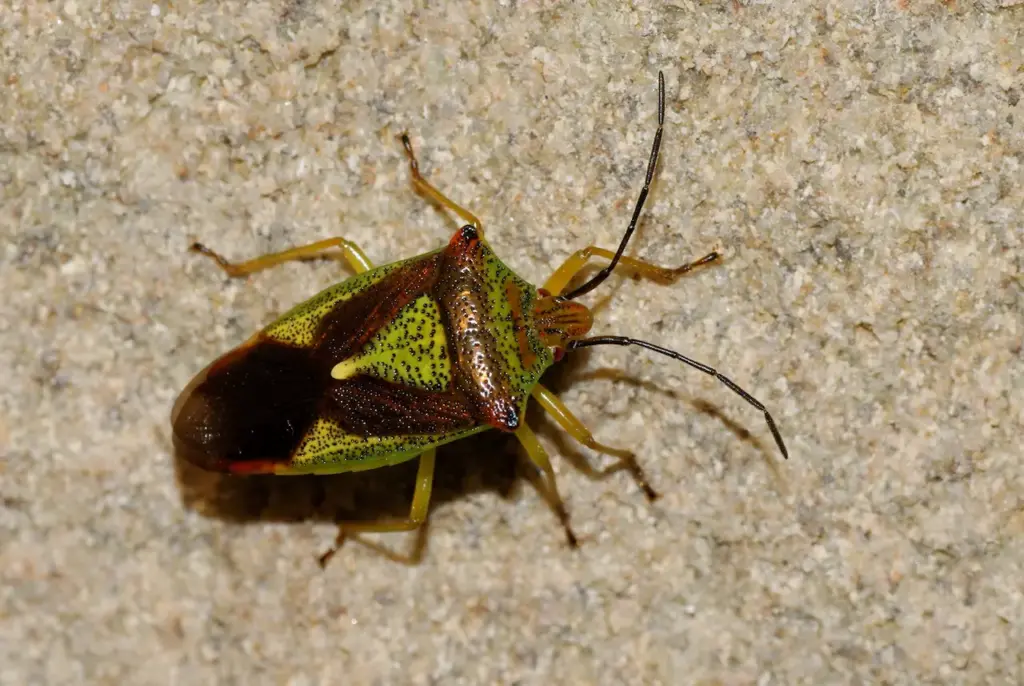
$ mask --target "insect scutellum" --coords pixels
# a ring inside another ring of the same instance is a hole
[[[428,516],[436,447],[490,428],[513,433],[542,477],[542,491],[562,522],[569,544],[577,545],[548,454],[523,418],[531,397],[577,441],[595,451],[618,459],[609,469],[588,469],[597,476],[626,469],[649,500],[656,497],[632,451],[603,445],[540,380],[545,370],[569,351],[601,345],[637,346],[674,359],[715,377],[762,412],[784,457],[789,456],[774,420],[762,404],[717,370],[661,346],[624,336],[587,336],[594,322],[590,309],[575,300],[598,286],[620,265],[661,283],[672,283],[685,273],[719,259],[717,251],[676,268],[664,268],[624,254],[646,201],[657,165],[664,123],[666,85],[658,72],[658,123],[643,185],[626,230],[615,251],[591,245],[571,255],[539,289],[515,274],[488,246],[478,217],[446,197],[422,175],[409,136],[400,135],[415,191],[467,222],[442,249],[375,268],[354,242],[333,238],[234,264],[197,242],[191,249],[212,258],[231,277],[242,277],[288,261],[338,253],[357,274],[300,304],[235,349],[215,360],[183,390],[172,411],[173,436],[179,455],[205,469],[232,473],[323,474],[374,469],[418,458],[419,466],[409,516],[394,520],[340,523],[336,545],[320,559],[324,564],[351,533],[417,529]],[[598,257],[609,263],[578,287],[568,287],[589,261]]]

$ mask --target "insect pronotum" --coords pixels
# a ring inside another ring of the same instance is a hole
[[[540,380],[545,370],[569,351],[601,345],[636,346],[669,357],[714,377],[762,412],[783,457],[789,456],[773,418],[763,404],[714,368],[656,344],[621,336],[586,337],[593,323],[590,310],[575,300],[595,289],[621,264],[637,274],[666,284],[719,258],[717,251],[676,268],[663,268],[624,254],[644,205],[656,169],[663,130],[665,103],[664,76],[658,73],[658,122],[643,185],[627,228],[615,251],[593,246],[574,252],[539,289],[518,276],[490,250],[477,217],[445,196],[421,174],[408,134],[401,135],[414,190],[466,222],[444,248],[375,268],[355,244],[343,238],[333,238],[234,264],[197,242],[191,249],[211,257],[230,277],[242,277],[288,261],[339,253],[357,274],[298,305],[238,347],[214,361],[185,388],[172,410],[173,436],[180,455],[201,468],[239,474],[328,474],[373,469],[419,458],[416,483],[408,518],[340,523],[336,545],[320,559],[324,563],[352,532],[412,530],[427,518],[437,446],[492,428],[514,434],[543,478],[542,484],[572,546],[577,544],[548,455],[523,418],[531,396],[572,437],[590,449],[617,458],[649,500],[656,497],[632,451],[603,445]],[[608,263],[584,283],[569,289],[572,279],[595,257]]]

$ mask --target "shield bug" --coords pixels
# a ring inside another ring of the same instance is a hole
[[[414,190],[465,221],[444,248],[375,268],[355,244],[339,237],[233,264],[203,245],[193,244],[192,250],[209,256],[231,277],[240,277],[292,260],[339,252],[357,274],[301,303],[238,347],[214,361],[185,388],[172,410],[173,435],[179,454],[203,469],[240,474],[328,474],[374,469],[420,459],[409,516],[398,520],[340,523],[336,546],[320,559],[324,563],[351,532],[412,530],[424,523],[430,502],[436,447],[492,428],[514,434],[543,478],[541,484],[560,519],[570,544],[577,545],[548,455],[523,418],[531,396],[571,437],[593,450],[616,458],[649,500],[657,497],[632,452],[599,443],[579,419],[539,381],[545,370],[568,352],[600,345],[637,346],[671,358],[714,377],[762,412],[783,457],[789,456],[775,422],[763,404],[714,368],[652,343],[621,336],[586,337],[592,326],[592,314],[576,300],[599,286],[619,266],[666,284],[719,258],[717,251],[676,268],[663,268],[624,254],[645,202],[657,164],[664,123],[664,76],[659,73],[657,126],[642,188],[625,232],[615,251],[593,246],[575,252],[538,289],[518,276],[491,251],[477,217],[445,196],[422,175],[408,135],[401,136]],[[570,289],[570,281],[594,258],[608,263],[584,283]]]

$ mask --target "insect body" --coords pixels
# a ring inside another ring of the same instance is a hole
[[[479,219],[436,190],[420,173],[408,136],[402,136],[415,190],[466,221],[443,249],[375,268],[354,244],[338,237],[233,265],[198,243],[192,249],[212,257],[230,276],[242,276],[288,261],[338,250],[358,274],[300,304],[234,350],[214,361],[184,389],[171,414],[175,444],[183,457],[204,469],[243,474],[326,474],[373,469],[419,458],[419,466],[410,514],[406,519],[340,524],[337,546],[350,532],[416,529],[425,519],[430,499],[436,447],[490,428],[514,434],[544,478],[545,487],[572,545],[576,543],[547,454],[524,420],[527,403],[532,396],[573,437],[590,448],[616,457],[650,499],[656,498],[632,452],[599,444],[582,423],[539,381],[544,371],[566,352],[595,345],[636,345],[671,357],[716,377],[762,412],[784,457],[787,451],[771,416],[757,400],[712,368],[651,343],[618,336],[585,337],[592,325],[591,311],[574,300],[598,286],[619,264],[664,283],[718,258],[717,252],[675,269],[662,268],[623,255],[645,201],[656,166],[664,118],[664,78],[659,74],[658,126],[644,184],[628,227],[616,251],[592,247],[574,253],[539,290],[518,276],[496,256],[485,241]],[[567,291],[570,281],[593,257],[610,260],[604,268],[579,287]]]

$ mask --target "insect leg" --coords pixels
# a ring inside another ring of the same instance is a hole
[[[649,500],[654,500],[659,496],[650,485],[633,452],[608,446],[596,441],[591,433],[586,427],[565,405],[556,395],[538,383],[530,393],[562,428],[578,442],[595,451],[618,458],[619,463],[603,470],[590,469],[590,475],[598,478],[625,468],[629,471],[637,485]]]
[[[549,278],[543,288],[553,295],[560,295],[575,275],[580,272],[589,260],[595,257],[599,257],[611,260],[616,256],[614,251],[594,246],[590,246],[572,254]],[[717,252],[712,252],[697,260],[674,268],[660,267],[639,259],[623,256],[618,259],[620,264],[643,276],[664,284],[672,283],[681,276],[694,269],[716,261],[721,255]]]
[[[325,252],[337,248],[341,249],[341,254],[355,272],[360,273],[372,268],[372,263],[357,245],[343,238],[330,238],[306,245],[292,248],[280,252],[263,255],[246,261],[235,263],[230,262],[217,253],[200,243],[193,243],[189,250],[211,257],[230,277],[241,277],[291,261],[304,260],[319,257],[330,257]]]
[[[410,165],[411,180],[415,190],[440,205],[452,211],[464,221],[473,226],[482,237],[483,233],[482,225],[476,216],[447,197],[425,179],[419,169],[419,165],[407,133],[402,133],[398,138],[402,143]]]
[[[363,532],[394,532],[414,530],[422,526],[427,517],[432,490],[436,450],[432,448],[420,455],[415,488],[408,518],[396,519],[386,519],[368,522],[358,521],[340,523],[334,546],[320,557],[320,566],[325,566],[351,534]],[[356,537],[352,538],[393,560],[414,565],[418,560],[422,545],[418,542],[412,554],[407,557],[400,556],[372,542]]]
[[[525,449],[530,460],[543,474],[545,478],[545,495],[560,521],[565,531],[569,545],[574,548],[578,546],[578,540],[571,527],[569,515],[558,490],[554,471],[547,453],[532,431],[525,423],[521,423],[519,427],[515,432],[516,437]]]

